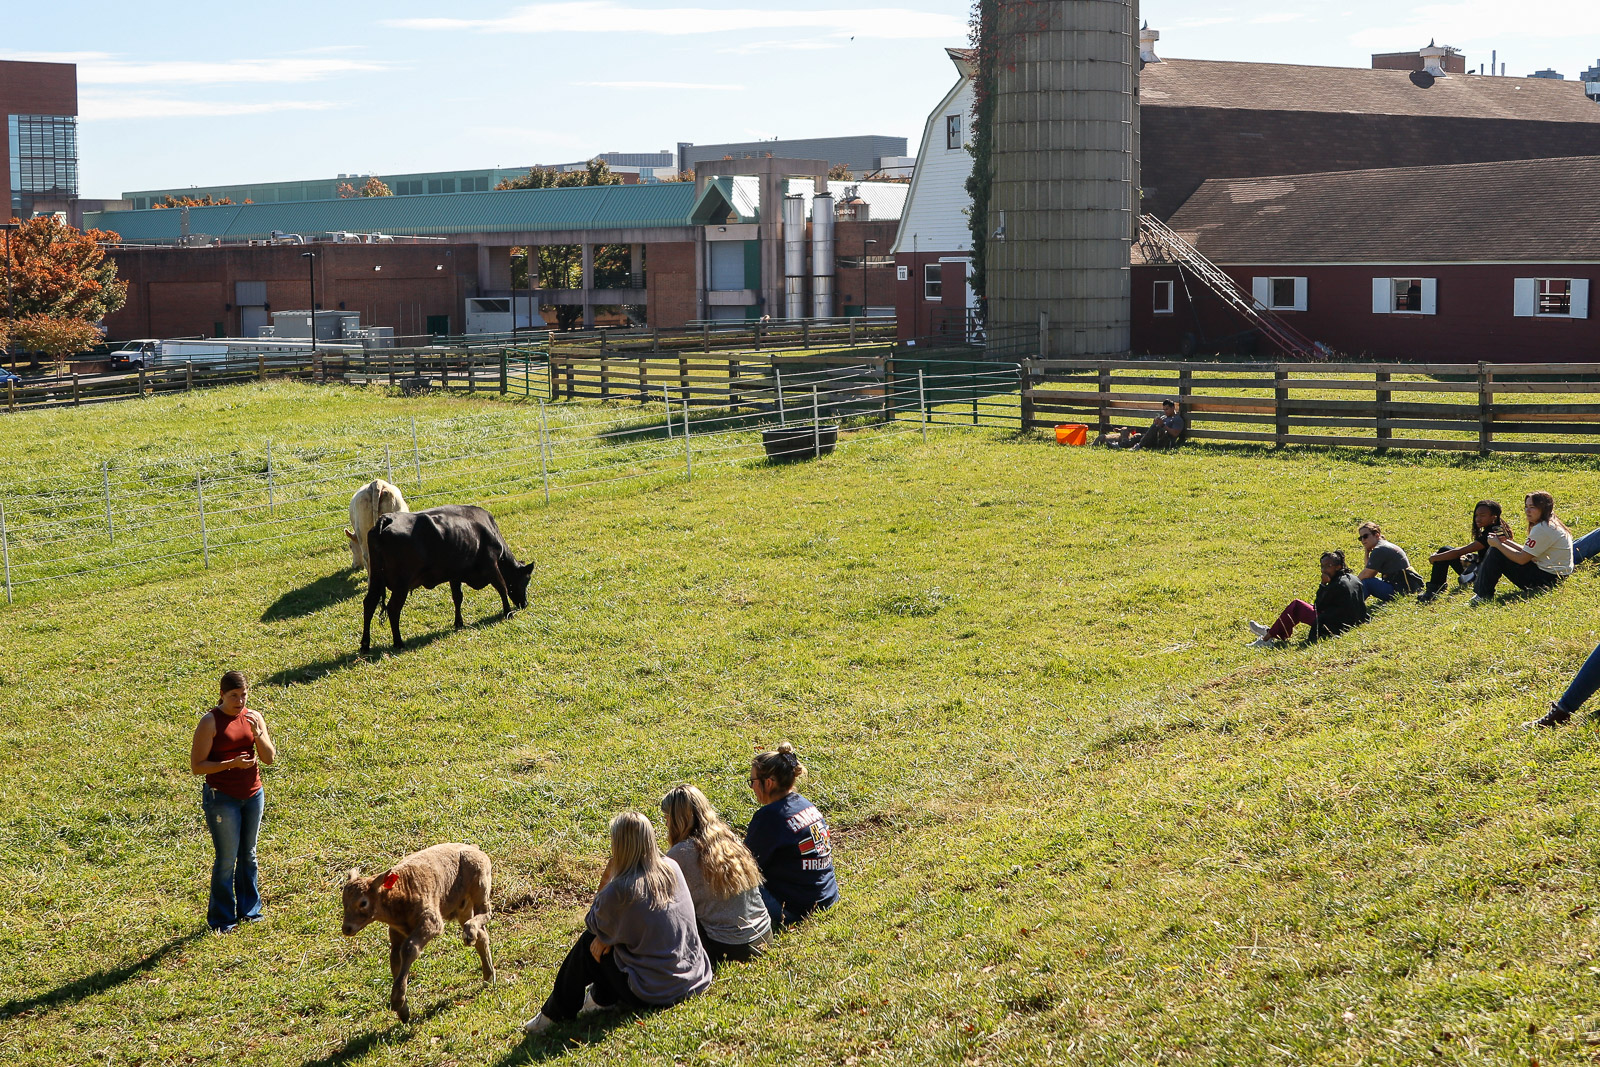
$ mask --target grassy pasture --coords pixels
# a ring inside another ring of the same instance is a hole
[[[1547,596],[1470,611],[1460,595],[1433,606],[1398,605],[1339,641],[1267,655],[1247,650],[1243,624],[1311,591],[1323,547],[1354,549],[1354,523],[1375,516],[1412,556],[1461,537],[1472,501],[1549,486],[1567,514],[1600,519],[1600,477],[1587,461],[1198,447],[1168,456],[1070,450],[992,430],[942,429],[925,445],[911,434],[789,469],[735,464],[706,477],[495,506],[511,546],[538,560],[529,610],[502,624],[488,592],[468,596],[469,629],[453,632],[446,592],[419,593],[407,605],[408,651],[357,658],[360,591],[338,534],[213,559],[213,569],[68,587],[0,612],[0,1062],[21,1064],[804,1063],[1568,1063],[1594,1059],[1600,1034],[1593,723],[1532,737],[1515,724],[1542,709],[1597,641],[1592,567]],[[601,1021],[525,1042],[513,1027],[537,1008],[600,870],[606,819],[693,780],[741,825],[752,807],[742,784],[751,748],[789,738],[812,770],[806,789],[836,826],[843,905],[786,938],[761,962],[726,969],[708,995],[664,1014]],[[338,444],[406,411],[475,426],[526,411],[459,398],[412,401],[276,386],[6,419],[34,482],[72,475],[103,447],[202,457],[278,435]],[[227,938],[201,936],[209,849],[184,755],[190,730],[226,666],[250,671],[283,755],[269,775],[261,858],[270,921]],[[497,986],[481,986],[469,952],[446,933],[413,969],[411,1026],[392,1022],[382,932],[338,936],[337,875],[443,839],[476,841],[495,859]]]

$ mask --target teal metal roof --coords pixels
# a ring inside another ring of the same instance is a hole
[[[189,233],[233,240],[265,239],[274,231],[311,234],[338,231],[369,232],[422,236],[480,233],[686,227],[695,201],[695,185],[686,182],[327,200],[189,208]],[[181,209],[86,213],[85,226],[115,231],[128,243],[176,240],[180,235]]]
[[[735,223],[754,223],[759,221],[760,181],[756,176],[720,176],[711,179],[695,203],[689,216],[695,225],[708,225],[731,221]],[[729,211],[733,217],[729,220]]]

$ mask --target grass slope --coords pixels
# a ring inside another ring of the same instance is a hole
[[[0,609],[0,1057],[5,1063],[508,1064],[555,1058],[580,1063],[1553,1063],[1589,1058],[1599,1026],[1593,784],[1600,751],[1591,725],[1534,737],[1514,725],[1549,700],[1594,643],[1592,570],[1543,598],[1470,611],[1459,596],[1427,608],[1399,604],[1340,641],[1268,655],[1245,650],[1242,623],[1312,589],[1321,548],[1353,545],[1354,522],[1375,515],[1412,555],[1460,537],[1471,501],[1551,486],[1568,512],[1600,499],[1600,478],[1587,464],[1194,448],[1175,455],[1120,455],[966,430],[899,439],[791,469],[751,466],[717,479],[496,509],[512,547],[539,560],[529,610],[502,624],[487,593],[469,597],[469,629],[454,633],[442,590],[411,598],[405,653],[358,659],[359,595],[342,543]],[[788,737],[812,770],[806,789],[836,826],[844,903],[753,964],[727,968],[709,994],[670,1012],[519,1037],[580,921],[610,815],[692,780],[742,824],[749,752]],[[250,671],[283,755],[270,774],[261,857],[270,921],[228,938],[200,937],[209,849],[184,761],[189,733],[225,666]],[[338,936],[337,876],[443,839],[476,841],[495,858],[497,986],[481,986],[468,949],[441,937],[412,972],[413,1025],[392,1023],[382,932]],[[57,440],[146,440],[202,450],[213,431],[164,401],[49,416]],[[319,392],[285,390],[266,411],[237,414],[251,433],[282,419],[335,435],[352,412]]]

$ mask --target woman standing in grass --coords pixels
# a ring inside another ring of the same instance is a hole
[[[1348,568],[1342,551],[1332,550],[1323,553],[1320,559],[1321,581],[1313,605],[1298,599],[1290,602],[1270,628],[1252,620],[1246,623],[1257,638],[1249,647],[1270,648],[1290,637],[1297,624],[1304,624],[1310,627],[1310,641],[1340,633],[1368,619],[1369,613],[1362,584]]]
[[[523,1025],[525,1034],[542,1034],[557,1022],[616,1006],[637,1009],[670,1006],[710,987],[712,972],[697,931],[694,905],[683,873],[674,861],[660,855],[651,821],[639,812],[624,812],[610,822],[611,853],[599,889],[584,921],[587,928],[569,951],[557,973],[551,993],[536,1016]]]
[[[1574,570],[1573,538],[1563,523],[1555,516],[1553,497],[1548,492],[1536,491],[1525,497],[1525,514],[1529,527],[1528,539],[1520,546],[1510,535],[1488,534],[1489,548],[1476,573],[1473,604],[1483,604],[1493,599],[1497,582],[1503,575],[1522,590],[1536,590],[1557,584]]]
[[[761,807],[753,814],[744,839],[766,882],[760,890],[775,928],[799,921],[815,910],[830,907],[840,899],[832,861],[829,828],[815,805],[795,791],[795,781],[806,773],[791,744],[783,741],[776,750],[759,754],[753,760],[749,784]]]
[[[262,918],[258,876],[257,839],[264,808],[264,794],[259,765],[272,765],[277,753],[261,713],[247,707],[248,683],[243,673],[229,670],[221,677],[219,701],[197,724],[192,740],[190,764],[192,774],[206,776],[202,791],[202,807],[214,848],[206,921],[213,932],[232,933],[240,922],[253,922]]]
[[[728,959],[746,961],[761,953],[771,940],[771,920],[760,891],[762,876],[747,847],[738,839],[699,789],[691,785],[673,788],[660,803],[667,822],[670,847],[667,854],[682,870],[693,900],[700,939],[713,966]]]

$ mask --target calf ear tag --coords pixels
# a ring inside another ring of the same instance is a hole
[[[381,888],[386,891],[392,888],[397,882],[399,873],[391,871],[385,878],[382,883]]]

